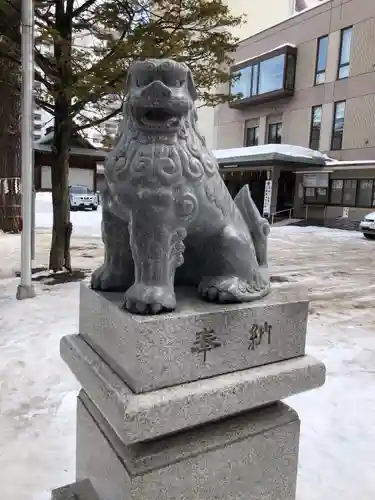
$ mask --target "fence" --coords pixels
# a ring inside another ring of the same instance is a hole
[[[0,230],[10,233],[19,233],[21,226],[21,177],[7,177],[5,178],[0,178]]]

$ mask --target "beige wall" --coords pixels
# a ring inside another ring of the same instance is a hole
[[[230,109],[227,105],[223,105],[215,110],[215,124],[218,142],[225,141],[230,147],[243,146],[245,121],[257,119],[261,123],[268,120],[268,116],[278,114],[283,115],[283,142],[308,147],[312,106],[323,105],[321,137],[320,149],[335,158],[342,160],[375,160],[375,1],[363,0],[330,0],[314,9],[306,11],[243,41],[236,53],[236,62],[249,59],[286,43],[291,43],[298,47],[296,78],[296,87],[294,96],[262,105],[255,105],[239,110]],[[340,30],[353,25],[350,68],[350,77],[344,80],[336,81],[340,38]],[[330,147],[333,113],[333,102],[346,99],[346,107],[343,144],[343,150],[330,152]],[[314,87],[317,38],[329,34],[329,42],[326,75],[326,84]]]
[[[248,0],[224,0],[223,3],[228,5],[232,13],[237,16],[244,14],[246,14],[246,22],[240,26],[233,29],[233,35],[241,39],[246,38],[277,24],[291,15],[293,0],[264,0],[260,1]]]

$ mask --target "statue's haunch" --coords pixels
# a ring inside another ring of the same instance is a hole
[[[197,96],[191,73],[185,65],[169,60],[150,60],[134,63],[129,70],[124,116],[114,150],[108,155],[105,166],[105,188],[103,194],[103,217],[102,230],[105,249],[105,262],[92,276],[92,288],[100,290],[125,292],[124,307],[133,313],[150,314],[173,310],[176,306],[174,285],[195,285],[201,297],[211,302],[242,302],[256,300],[266,295],[270,289],[267,260],[268,223],[260,214],[252,200],[248,186],[244,186],[233,201],[220,175],[217,164],[197,129],[197,116],[194,102]]]

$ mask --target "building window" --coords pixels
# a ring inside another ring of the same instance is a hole
[[[356,205],[357,180],[353,180],[349,179],[350,180],[344,180],[343,193],[343,205],[346,206],[352,206],[352,207]]]
[[[276,123],[272,124],[269,124],[268,129],[268,144],[281,144],[282,123]]]
[[[340,79],[346,78],[349,76],[350,62],[351,42],[352,36],[352,27],[341,30],[341,36],[340,47],[339,60],[338,73],[337,78]]]
[[[355,206],[365,208],[369,208],[375,206],[375,180],[371,179],[362,180],[350,179],[343,180],[332,180],[330,187],[330,205],[339,205],[347,207],[353,207]]]
[[[231,94],[238,96],[238,99],[245,99],[251,96],[252,94],[251,81],[252,69],[251,65],[233,74],[234,80],[231,87]]]
[[[359,180],[358,182],[357,205],[360,207],[364,207],[368,208],[373,206],[373,196],[374,180]]]
[[[271,53],[266,54],[253,59],[240,68],[232,70],[231,95],[236,99],[230,104],[235,107],[238,106],[241,101],[255,98],[257,102],[265,99],[267,100],[272,99],[272,94],[276,92],[279,98],[284,91],[284,95],[291,95],[294,91],[297,48],[290,46],[286,46],[275,50]]]
[[[255,127],[247,128],[246,133],[246,145],[247,147],[252,146],[256,146],[258,145],[259,137],[259,127],[257,126]]]
[[[330,197],[330,204],[335,205],[341,205],[342,203],[343,189],[343,180],[332,180],[331,184]]]
[[[338,150],[342,149],[343,133],[344,128],[345,108],[345,101],[335,102],[334,108],[334,112],[332,132],[331,143],[331,150]]]
[[[322,117],[322,106],[320,105],[318,106],[314,106],[312,109],[311,122],[309,147],[314,150],[319,150],[320,142],[321,123]]]
[[[296,62],[296,57],[293,55],[289,54],[288,57],[287,61],[287,65],[285,81],[285,88],[288,90],[293,91],[295,86],[295,82]]]
[[[304,203],[307,204],[328,204],[328,189],[324,187],[307,187],[304,191]]]
[[[284,74],[285,58],[285,54],[282,54],[267,60],[261,62],[259,68],[258,93],[263,94],[276,91],[282,89],[284,84]]]
[[[323,36],[317,40],[317,50],[316,63],[315,76],[315,80],[314,84],[317,85],[323,84],[325,81],[325,76],[327,63],[328,43],[328,36]]]

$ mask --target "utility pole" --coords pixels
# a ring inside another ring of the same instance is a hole
[[[33,107],[34,65],[34,13],[33,0],[22,0],[21,28],[22,30],[22,84],[21,107],[21,155],[22,171],[21,175],[22,197],[22,219],[23,225],[21,235],[21,277],[16,296],[19,300],[27,298],[31,298],[35,296],[35,291],[32,282],[32,232],[33,218],[32,214],[33,206],[33,170],[34,166],[33,157]]]

